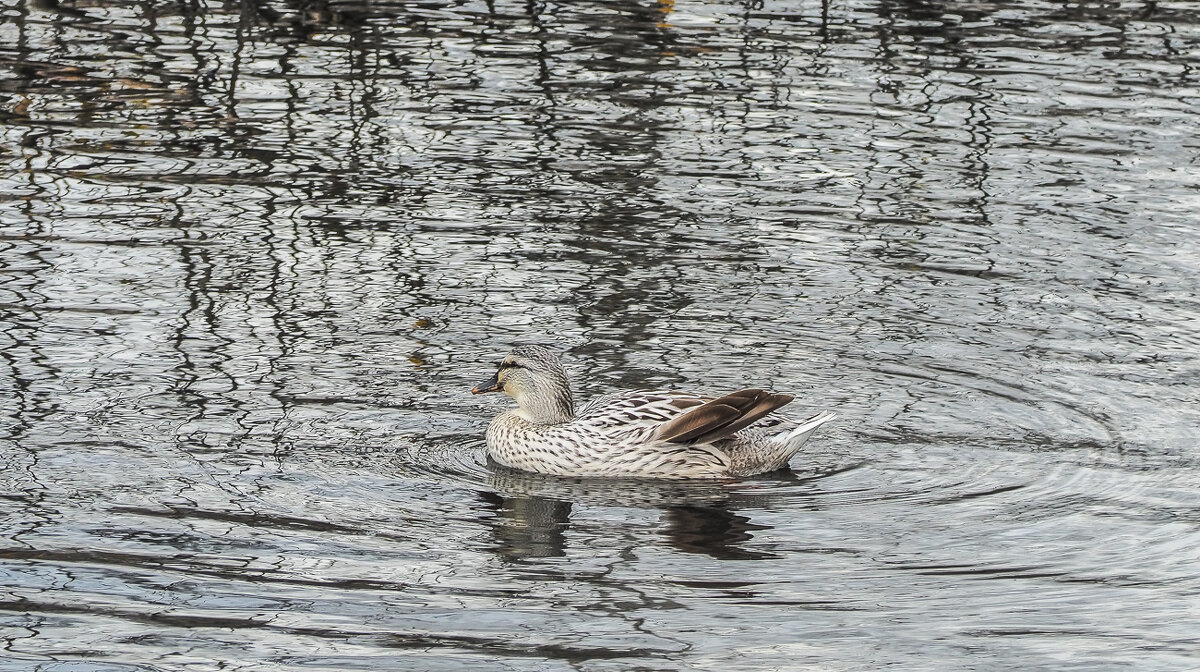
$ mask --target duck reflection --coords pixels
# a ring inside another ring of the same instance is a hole
[[[502,557],[514,559],[557,557],[565,555],[565,533],[568,528],[572,506],[571,502],[536,496],[522,496],[506,497],[498,493],[481,491],[480,498],[494,510],[496,515],[492,522],[496,545],[493,550]]]
[[[496,513],[491,521],[495,552],[502,557],[514,560],[565,556],[567,546],[566,532],[570,529],[573,504],[628,507],[662,510],[660,533],[670,547],[683,552],[706,555],[718,559],[770,559],[776,555],[747,549],[741,546],[753,539],[753,532],[772,528],[750,522],[749,517],[735,513],[738,507],[750,506],[756,497],[735,491],[724,483],[668,482],[633,480],[566,478],[520,472],[496,466],[488,481],[491,491],[479,491],[479,498]]]
[[[777,558],[775,554],[760,552],[743,548],[738,545],[753,539],[751,531],[771,529],[771,526],[752,524],[750,519],[721,506],[674,506],[667,509],[664,516],[665,524],[663,532],[671,546],[681,551],[708,555],[717,559],[755,560]]]

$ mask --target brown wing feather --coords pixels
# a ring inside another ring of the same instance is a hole
[[[792,397],[788,395],[776,395],[763,390],[751,388],[734,392],[701,405],[661,425],[656,432],[656,439],[677,443],[708,443],[724,437],[750,424],[775,409],[791,401]]]
[[[696,443],[710,443],[729,436],[759,420],[771,412],[789,403],[795,398],[791,395],[767,393],[738,417],[724,426],[713,428],[709,433],[697,436],[692,440]]]
[[[741,414],[740,410],[731,406],[714,401],[695,408],[659,426],[655,434],[656,439],[677,443],[688,443],[695,437],[708,432],[715,426],[723,425],[736,418]]]

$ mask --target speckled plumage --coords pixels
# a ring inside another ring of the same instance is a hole
[[[539,346],[519,346],[502,361],[494,378],[472,390],[476,393],[502,391],[517,400],[518,407],[501,413],[489,425],[486,435],[489,456],[501,465],[533,472],[565,476],[687,478],[725,478],[746,476],[782,469],[818,427],[836,416],[826,411],[799,423],[767,414],[791,401],[792,397],[750,388],[717,398],[667,391],[637,391],[612,394],[596,398],[575,414],[567,376],[555,354]]]

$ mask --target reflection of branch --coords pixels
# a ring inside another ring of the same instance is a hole
[[[236,93],[241,64],[242,54],[245,46],[246,38],[245,34],[248,17],[243,4],[243,11],[239,13],[235,36],[236,45],[234,50],[231,64],[228,91],[227,115],[230,120],[237,118],[236,107]]]

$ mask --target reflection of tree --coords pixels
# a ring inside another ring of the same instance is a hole
[[[297,395],[282,389],[278,377],[312,339],[335,330],[314,314],[345,298],[318,278],[301,287],[294,272],[313,248],[392,282],[388,312],[408,318],[460,314],[462,304],[484,304],[489,314],[553,303],[546,295],[570,293],[569,319],[616,358],[669,325],[672,315],[696,302],[679,261],[707,242],[688,235],[689,213],[662,197],[660,144],[676,122],[662,112],[681,91],[673,78],[679,35],[669,24],[672,4],[627,1],[578,6],[490,4],[486,14],[447,24],[443,13],[410,4],[248,0],[227,5],[141,2],[107,11],[82,3],[59,3],[21,4],[17,42],[28,45],[11,58],[0,49],[0,67],[10,66],[20,77],[1,84],[56,103],[54,127],[68,129],[65,153],[95,159],[86,177],[111,180],[114,166],[128,176],[121,182],[148,203],[170,203],[149,224],[177,233],[179,285],[186,289],[171,338],[184,362],[176,388],[189,414],[246,416],[245,401],[206,389],[199,401],[189,390],[262,384],[285,416]],[[230,380],[228,344],[247,342],[246,334],[220,317],[235,304],[269,312],[273,330],[259,329],[268,376],[257,380]],[[531,287],[489,273],[564,267],[584,269],[567,282],[550,275]],[[85,127],[139,128],[136,140],[116,135],[94,143]],[[456,250],[478,264],[464,277],[444,262]],[[476,220],[444,227],[440,218],[448,203]],[[437,332],[424,332],[414,348],[436,348]],[[755,241],[733,238],[724,245],[752,252]],[[74,59],[88,49],[104,49],[104,59]],[[390,250],[377,261],[364,259],[370,249]],[[455,229],[475,233],[475,241],[459,241]],[[310,275],[345,272],[325,265]],[[51,169],[43,177],[54,182],[65,174]],[[636,370],[612,361],[613,370]]]
[[[56,262],[52,218],[61,214],[54,204],[54,186],[39,173],[45,159],[39,148],[51,142],[61,131],[29,123],[31,100],[23,91],[31,81],[50,74],[51,69],[36,61],[37,51],[22,28],[28,17],[28,7],[16,7],[17,38],[11,46],[15,78],[0,77],[0,92],[21,93],[12,110],[0,108],[0,124],[12,124],[11,147],[0,146],[0,160],[12,173],[1,178],[0,201],[0,328],[0,418],[0,519],[5,520],[4,540],[24,548],[34,546],[25,538],[36,539],[41,528],[50,526],[58,515],[40,468],[41,441],[48,437],[60,437],[64,430],[56,419],[62,412],[63,364],[54,351],[64,338],[58,324],[61,301],[50,281]],[[29,631],[34,633],[43,618],[31,615]],[[10,644],[16,637],[10,633],[3,639]],[[17,150],[8,159],[5,149]],[[6,58],[0,58],[0,68],[8,64]]]

